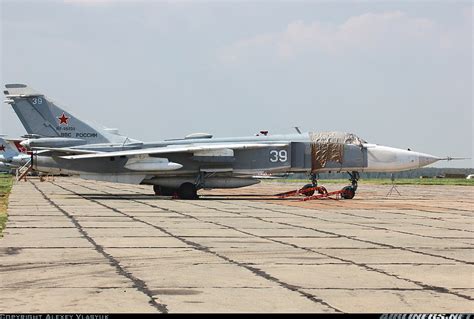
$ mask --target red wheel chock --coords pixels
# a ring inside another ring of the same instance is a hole
[[[319,186],[314,187],[305,189],[303,188],[282,193],[274,195],[281,199],[291,197],[302,195],[306,195],[308,193],[313,191],[319,193],[314,195],[304,197],[299,200],[301,201],[305,201],[317,199],[322,199],[326,198],[330,199],[337,200],[342,198],[341,194],[345,193],[347,191],[343,189],[335,191],[328,192],[325,187]]]

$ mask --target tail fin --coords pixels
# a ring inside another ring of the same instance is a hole
[[[0,156],[1,156],[5,159],[9,159],[20,154],[18,150],[14,144],[10,141],[5,139],[1,136],[0,137]]]
[[[112,143],[123,144],[133,142],[139,142],[118,134],[106,129],[97,128],[79,119],[59,106],[49,98],[24,84],[7,84],[4,92],[6,96],[6,103],[11,104],[14,110],[28,133],[45,137],[60,137],[80,139],[86,140],[87,144],[106,143]]]

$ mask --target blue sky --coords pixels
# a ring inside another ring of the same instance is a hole
[[[184,2],[81,0],[55,1],[3,1],[1,5],[1,84],[15,82],[26,83],[66,106],[75,115],[109,127],[118,127],[122,133],[144,141],[181,137],[193,132],[209,132],[217,136],[251,135],[262,129],[275,133],[292,132],[295,125],[306,131],[340,130],[353,132],[372,142],[441,155],[473,157],[472,52],[472,2],[413,2],[381,1],[377,2],[319,1],[289,2],[282,1]],[[24,130],[11,109],[6,104],[0,108],[0,132],[15,136],[23,134]],[[473,167],[473,160],[441,164],[453,167]]]

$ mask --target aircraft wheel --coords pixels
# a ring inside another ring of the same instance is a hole
[[[164,187],[160,187],[161,189],[161,194],[164,196],[174,196],[176,194],[177,190],[174,188]]]
[[[342,189],[341,197],[344,199],[352,199],[355,195],[355,191],[353,187],[351,186],[347,186]]]
[[[312,184],[307,184],[303,186],[302,189],[301,193],[308,197],[314,195],[315,191],[316,190],[305,191],[307,192],[303,191],[306,189],[316,187]]]
[[[320,188],[319,186],[318,193],[321,194],[327,194],[328,192],[326,188],[322,186]]]
[[[189,182],[185,182],[187,183],[184,183],[178,188],[177,193],[180,199],[196,199],[198,198],[196,186],[193,184]]]
[[[160,196],[174,196],[177,190],[173,188],[165,187],[157,185],[154,185],[153,188],[155,192],[155,195]]]

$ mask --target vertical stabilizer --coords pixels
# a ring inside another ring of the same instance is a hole
[[[111,133],[106,128],[98,128],[86,122],[79,119],[44,95],[36,91],[24,84],[7,84],[4,92],[6,97],[6,103],[11,105],[28,133],[45,137],[58,137],[79,139],[83,139],[89,144],[107,143],[122,144],[140,142],[135,140],[130,139],[123,135]]]
[[[11,141],[4,139],[1,135],[0,137],[0,157],[3,157],[3,159],[10,159],[15,156],[16,156],[20,153],[19,152],[15,145]]]

